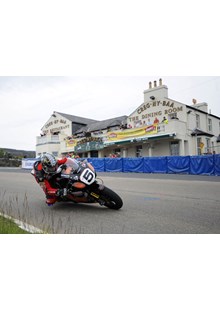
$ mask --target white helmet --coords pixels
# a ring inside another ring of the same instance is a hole
[[[55,156],[49,153],[46,153],[42,155],[41,159],[42,167],[45,172],[50,174],[54,174],[56,172],[57,168],[57,162]]]

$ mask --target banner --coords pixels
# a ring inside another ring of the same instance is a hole
[[[104,148],[102,147],[104,147],[102,142],[92,141],[93,142],[81,143],[83,144],[78,143],[75,147],[75,152],[86,152],[94,150],[99,150]]]
[[[143,136],[148,135],[157,134],[157,124],[149,126],[139,128],[129,129],[123,131],[117,132],[119,131],[112,132],[108,132],[107,137],[107,141],[117,141],[122,140],[128,138],[134,138]]]
[[[73,139],[69,139],[67,140],[66,141],[66,147],[75,147],[77,145],[77,141]]]
[[[39,159],[37,158],[28,158],[26,159],[22,159],[22,169],[33,169],[33,164]]]

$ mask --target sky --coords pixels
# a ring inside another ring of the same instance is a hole
[[[99,0],[89,1],[76,1],[64,0],[60,6],[60,1],[40,0],[36,3],[25,0],[18,1],[9,0],[5,2],[0,1],[0,32],[1,38],[0,63],[0,147],[30,150],[35,150],[35,141],[41,129],[54,111],[101,120],[132,113],[143,101],[143,91],[148,88],[149,81],[163,79],[163,83],[168,86],[170,98],[190,105],[193,97],[199,102],[207,102],[212,113],[220,116],[220,73],[218,34],[218,2],[210,0],[209,5],[200,1],[199,14],[196,2],[186,0],[180,3],[172,0],[152,2],[141,0],[134,1],[114,0],[107,2]]]
[[[214,76],[188,76],[181,77],[159,76],[121,77],[117,76],[113,77],[63,77],[55,76],[11,77],[7,76],[5,77],[0,77],[0,104],[1,108],[0,121],[0,148],[12,148],[28,150],[35,150],[35,146],[36,136],[40,135],[41,129],[54,111],[98,120],[102,120],[123,115],[130,115],[137,107],[143,103],[144,96],[143,91],[147,89],[150,81],[162,79],[164,84],[168,86],[168,94],[171,99],[190,105],[194,97],[199,102],[207,102],[211,113],[220,116],[220,77]]]

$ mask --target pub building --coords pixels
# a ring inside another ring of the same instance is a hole
[[[144,102],[133,111],[129,116],[125,115],[114,118],[101,121],[76,116],[54,111],[50,118],[43,126],[41,130],[41,135],[37,137],[36,146],[36,153],[38,157],[45,152],[51,153],[58,157],[71,153],[76,153],[81,157],[97,157],[101,158],[113,155],[117,157],[142,157],[199,155],[220,153],[220,117],[212,114],[208,109],[208,104],[204,102],[198,104],[196,99],[192,99],[192,103],[188,105],[169,98],[168,93],[168,87],[162,83],[162,78],[158,81],[150,82],[147,90],[144,90]]]

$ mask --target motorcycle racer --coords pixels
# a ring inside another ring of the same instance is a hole
[[[54,204],[57,201],[58,197],[64,195],[64,189],[57,188],[56,184],[56,180],[59,174],[62,170],[67,168],[67,166],[72,168],[73,172],[79,173],[80,167],[76,159],[65,157],[61,159],[56,160],[55,156],[49,153],[46,153],[41,156],[40,160],[36,161],[33,166],[34,170],[34,175],[36,180],[39,184],[43,190],[46,196],[46,202],[49,206]]]

